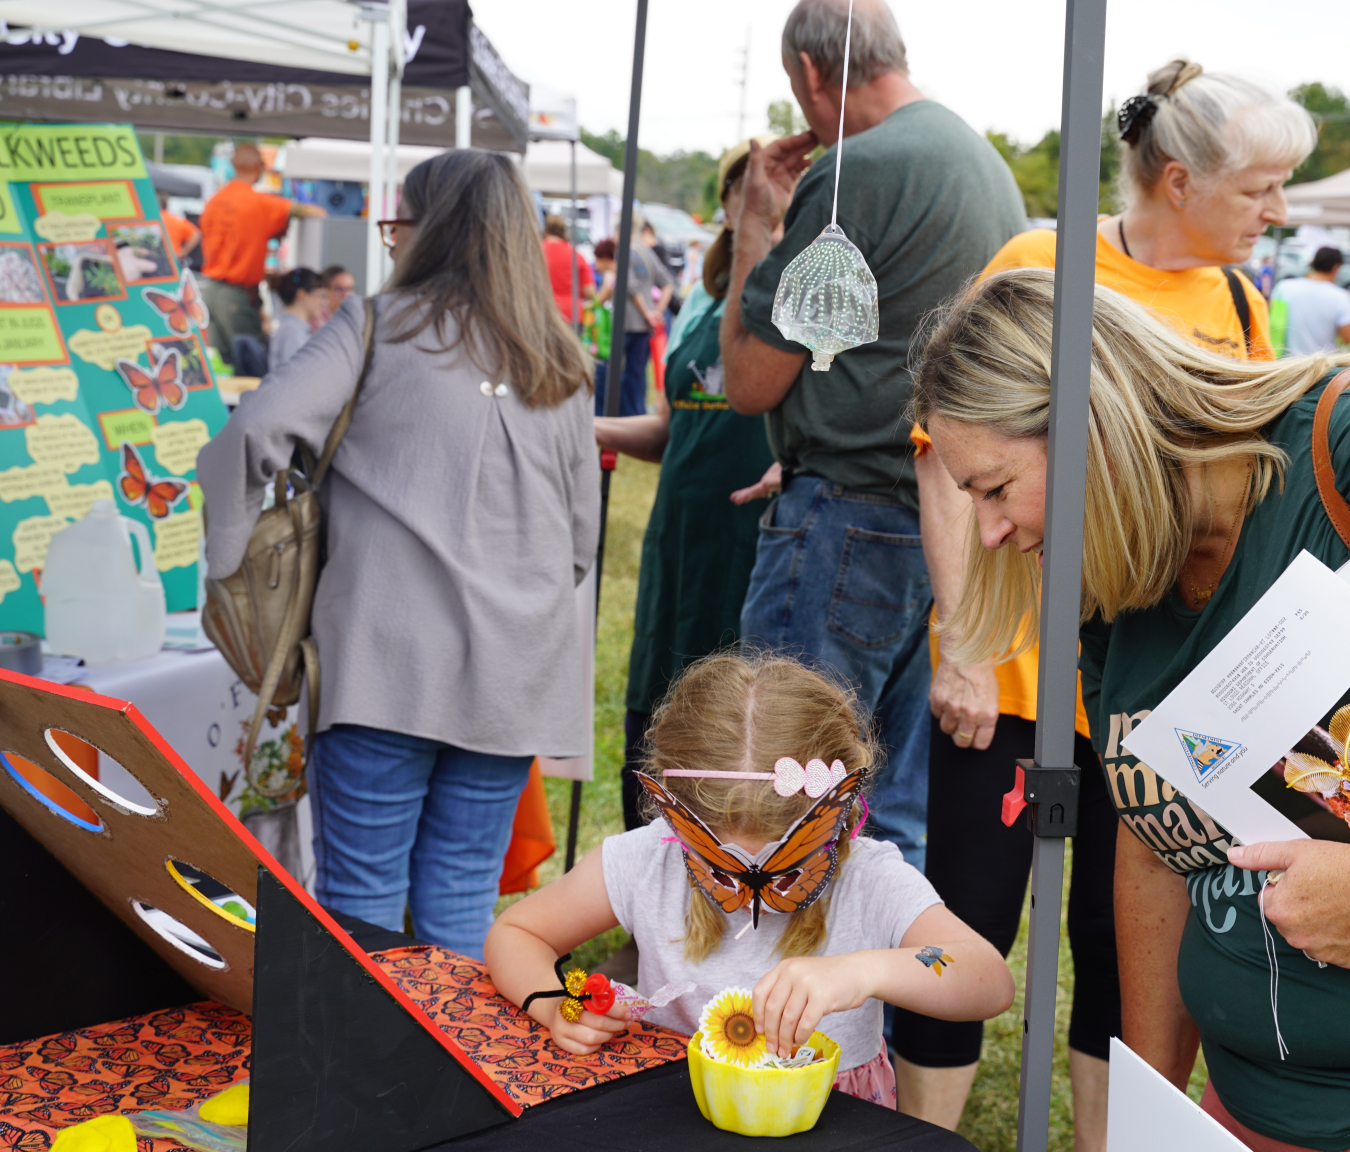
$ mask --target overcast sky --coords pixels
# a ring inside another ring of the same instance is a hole
[[[1114,0],[1109,5],[1104,95],[1118,102],[1142,89],[1147,72],[1179,54],[1198,61],[1210,70],[1236,72],[1282,91],[1304,81],[1319,80],[1350,92],[1350,2],[1333,0]],[[767,104],[791,95],[778,53],[782,25],[795,0],[650,0],[640,142],[659,154],[679,149],[718,152],[738,140],[741,59],[749,30],[750,45],[745,134],[764,130]],[[1031,143],[1060,120],[1064,0],[929,0],[925,3],[891,3],[909,54],[912,79],[925,94],[950,106],[980,131],[994,129]],[[520,77],[576,95],[581,124],[590,131],[626,130],[636,0],[473,0],[474,19]]]

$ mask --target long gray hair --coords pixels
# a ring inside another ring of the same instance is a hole
[[[509,380],[527,407],[557,406],[583,387],[592,388],[592,365],[555,304],[542,251],[532,203],[514,164],[506,156],[469,148],[442,153],[418,164],[405,179],[399,213],[419,224],[411,245],[388,284],[404,301],[394,317],[395,341],[409,341],[431,327],[445,346],[447,315],[454,318],[458,333],[451,345],[462,344],[473,362],[487,374]]]

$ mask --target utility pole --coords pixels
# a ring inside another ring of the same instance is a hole
[[[740,98],[737,135],[736,142],[746,139],[746,128],[749,58],[751,46],[751,26],[747,25],[745,46],[742,52],[742,57],[740,73]]]

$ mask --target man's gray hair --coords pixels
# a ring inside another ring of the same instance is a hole
[[[787,19],[782,36],[782,52],[785,68],[794,73],[801,68],[799,53],[805,52],[828,84],[839,84],[842,78],[848,17],[848,0],[800,0]],[[849,88],[867,84],[889,71],[907,75],[906,50],[891,10],[884,0],[859,0],[854,7],[849,66]]]

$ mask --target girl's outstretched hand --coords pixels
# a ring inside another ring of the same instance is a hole
[[[805,1043],[825,1015],[858,1007],[873,993],[867,975],[866,952],[823,957],[795,957],[783,960],[761,979],[753,990],[755,1029],[765,1034],[769,1052],[786,1057],[797,1047]]]
[[[629,1025],[629,1009],[616,1001],[603,1016],[586,1009],[575,1023],[566,1021],[559,1012],[562,999],[539,1000],[530,1006],[529,1015],[548,1029],[554,1042],[565,1051],[577,1055],[590,1055]]]

